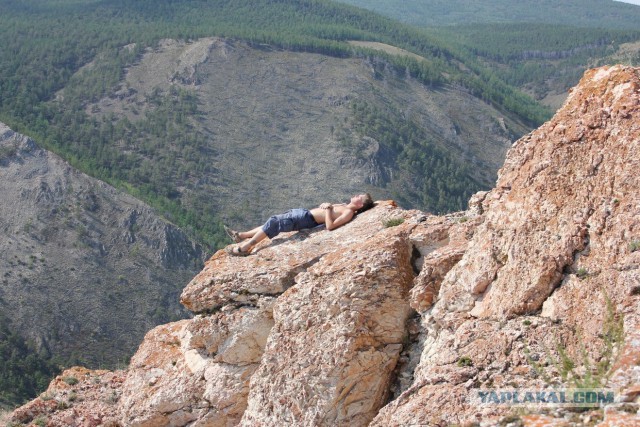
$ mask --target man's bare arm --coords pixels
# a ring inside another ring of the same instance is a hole
[[[325,216],[325,223],[326,229],[330,231],[335,229],[349,222],[353,217],[354,213],[351,209],[347,209],[339,216],[334,220],[332,217],[333,207],[331,206],[326,209]]]

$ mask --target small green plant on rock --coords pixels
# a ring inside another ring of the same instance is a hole
[[[598,360],[594,365],[593,358],[589,355],[582,341],[581,335],[578,331],[579,349],[579,359],[571,356],[564,344],[558,342],[556,348],[557,357],[552,357],[547,350],[547,361],[555,367],[563,382],[577,388],[596,388],[605,386],[610,376],[620,350],[624,341],[624,324],[622,314],[617,311],[615,305],[605,292],[604,296],[606,307],[605,316],[603,320],[602,331],[599,335],[603,342],[603,349]],[[525,349],[527,358],[537,375],[541,376],[549,384],[551,380],[544,370],[544,366],[531,358],[529,354]]]
[[[633,241],[629,243],[629,250],[630,252],[634,252],[640,250],[640,239],[634,239]]]
[[[394,227],[404,223],[404,218],[398,217],[400,218],[394,218],[383,222],[384,227],[387,228]]]
[[[76,385],[79,382],[78,379],[72,376],[67,376],[63,378],[63,381],[69,385],[74,386],[72,385]]]
[[[560,375],[563,381],[567,381],[572,373],[576,367],[575,361],[571,358],[566,349],[564,345],[558,342],[557,345],[557,351],[558,355],[557,359],[553,359],[552,361]]]
[[[112,405],[117,403],[117,402],[119,398],[117,393],[114,389],[110,395],[106,397],[105,402]]]
[[[473,366],[473,363],[470,357],[468,356],[463,356],[459,358],[457,362],[457,365],[461,367],[468,367]]]
[[[589,276],[589,273],[587,269],[583,267],[580,267],[576,272],[576,275],[581,281]]]
[[[40,395],[40,399],[43,401],[49,401],[53,399],[54,397],[51,395],[47,393],[44,393]]]
[[[510,414],[512,415],[508,415],[500,420],[498,425],[501,427],[505,426],[514,427],[519,427],[524,426],[524,422],[520,416],[515,414]]]

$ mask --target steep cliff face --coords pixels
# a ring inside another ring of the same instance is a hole
[[[202,250],[179,229],[159,217],[150,207],[104,183],[79,172],[55,155],[41,148],[32,140],[0,123],[0,254],[0,310],[11,322],[11,328],[38,345],[39,349],[63,359],[74,358],[95,366],[114,366],[125,361],[133,352],[148,329],[160,323],[189,315],[177,302],[180,291],[197,270],[203,257]]]
[[[534,132],[518,141],[510,151],[495,188],[483,198],[481,222],[463,257],[445,277],[434,305],[422,317],[426,340],[415,380],[410,390],[381,411],[375,421],[377,425],[425,423],[442,420],[448,423],[476,420],[495,414],[464,402],[475,388],[542,388],[560,374],[552,367],[535,368],[529,357],[544,363],[550,353],[551,360],[562,361],[561,348],[576,364],[584,364],[584,352],[594,367],[599,362],[609,368],[612,376],[607,386],[617,390],[620,401],[637,402],[640,382],[639,311],[640,176],[637,171],[640,160],[640,128],[638,117],[640,94],[640,74],[637,69],[614,67],[589,71],[553,119]],[[605,419],[614,420],[609,425],[635,425],[639,422],[636,405],[616,419],[612,410]],[[616,321],[623,321],[625,336],[612,343]],[[575,382],[587,383],[588,376],[583,367],[575,372]],[[465,356],[472,364],[465,372],[453,362]],[[607,355],[608,344],[618,349],[618,359]],[[634,418],[624,424],[623,417]]]
[[[182,293],[181,301],[196,317],[156,328],[148,333],[126,372],[85,372],[76,387],[86,400],[65,403],[69,408],[55,409],[40,398],[14,412],[14,419],[28,422],[38,413],[47,413],[52,425],[78,425],[91,414],[106,425],[147,426],[176,425],[314,425],[341,426],[374,425],[492,425],[516,421],[521,425],[573,425],[630,426],[639,424],[638,399],[640,392],[640,180],[637,170],[640,163],[640,69],[613,67],[589,71],[553,120],[517,142],[509,153],[494,190],[472,197],[469,211],[442,217],[404,210],[386,201],[336,231],[317,230],[281,235],[246,258],[231,258],[223,252],[216,253]],[[526,409],[516,412],[508,405],[484,404],[477,399],[482,390],[535,390],[583,385],[614,389],[617,402],[588,411]],[[57,380],[46,393],[51,399],[65,402],[67,385]],[[112,398],[110,405],[96,405],[98,386],[90,386],[92,376]]]

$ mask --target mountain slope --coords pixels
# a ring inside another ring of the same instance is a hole
[[[55,3],[32,0],[22,3],[0,2],[0,34],[5,42],[0,45],[0,117],[22,132],[34,136],[48,149],[54,151],[80,169],[140,197],[174,222],[211,247],[219,247],[226,241],[218,219],[211,208],[211,193],[198,193],[183,198],[184,180],[218,165],[211,158],[210,135],[193,125],[203,115],[188,88],[152,94],[143,101],[154,105],[153,114],[142,123],[127,123],[119,118],[95,120],[87,106],[107,97],[116,99],[128,95],[127,87],[121,86],[127,69],[136,64],[147,50],[159,47],[164,38],[189,42],[215,36],[244,40],[251,46],[277,50],[322,54],[331,58],[356,59],[367,58],[376,73],[383,71],[406,76],[433,89],[451,88],[468,93],[497,109],[506,120],[520,124],[508,130],[511,140],[548,118],[547,111],[470,59],[457,57],[455,53],[419,31],[367,11],[327,1],[254,0],[173,2],[169,0],[125,2],[60,1]],[[478,176],[493,174],[469,164],[470,173],[464,171],[465,157],[447,153],[449,147],[440,147],[443,151],[420,159],[419,147],[432,144],[424,129],[416,131],[410,123],[395,145],[406,154],[401,160],[408,165],[436,172],[446,178],[409,186],[409,192],[400,191],[399,198],[413,205],[435,211],[458,209],[463,204],[464,192],[482,187],[487,180]],[[386,118],[385,109],[375,108],[375,113],[357,119],[365,125],[364,118],[379,131],[398,126],[403,119],[401,110]],[[352,46],[354,40],[389,44],[423,57],[390,55]],[[247,121],[258,131],[250,135],[252,144],[258,145],[270,129],[259,129],[260,117]],[[179,149],[167,149],[158,160],[150,158],[158,144]],[[318,194],[322,198],[342,197],[345,190],[338,194],[328,191]],[[269,206],[263,204],[242,211],[268,210]],[[155,70],[150,68],[146,78],[152,78]],[[343,123],[334,123],[334,130],[344,127]],[[472,140],[471,144],[481,145],[484,140]],[[380,135],[367,135],[378,140]]]
[[[522,0],[514,2],[507,0],[485,0],[481,2],[471,2],[463,0],[343,0],[342,2],[375,11],[412,25],[423,27],[477,23],[544,23],[596,28],[626,29],[637,30],[640,19],[640,7],[610,0]]]
[[[527,127],[452,84],[431,88],[394,67],[388,60],[366,58],[339,58],[318,54],[286,51],[268,46],[254,46],[228,39],[201,39],[190,44],[166,40],[159,48],[147,51],[138,63],[130,67],[116,94],[87,105],[86,112],[101,121],[107,121],[123,129],[109,145],[151,168],[166,168],[161,174],[166,185],[174,188],[186,205],[191,200],[208,201],[205,207],[238,226],[248,227],[260,222],[273,213],[291,208],[293,204],[303,206],[319,204],[325,198],[341,198],[366,189],[387,197],[392,196],[409,205],[426,205],[437,211],[448,210],[461,204],[475,189],[491,186],[501,159],[513,138],[527,131]],[[194,137],[186,142],[184,133],[167,138],[152,131],[170,104],[174,114],[180,103],[192,106],[184,127]],[[432,200],[424,196],[436,194]]]
[[[0,206],[0,272],[0,309],[9,323],[9,329],[34,343],[37,350],[64,364],[81,362],[91,366],[114,366],[125,363],[136,344],[149,327],[168,320],[185,317],[186,313],[176,303],[178,292],[201,263],[202,251],[176,227],[162,220],[148,207],[133,198],[75,170],[57,156],[40,148],[30,139],[15,133],[0,123],[0,192],[2,199]]]
[[[519,88],[554,110],[558,109],[566,97],[567,90],[576,84],[586,69],[607,64],[623,63],[629,65],[640,65],[640,50],[636,44],[640,39],[640,7],[612,1],[577,1],[573,0],[536,2],[530,1],[508,2],[500,0],[477,2],[406,1],[382,0],[367,2],[353,0],[344,2],[375,11],[424,29],[431,37],[459,52],[461,57],[478,59],[496,75],[510,84]]]
[[[244,426],[323,425],[339,426],[454,425],[637,426],[639,422],[640,298],[640,175],[636,172],[640,161],[640,69],[617,66],[590,70],[553,119],[520,140],[510,149],[495,189],[474,195],[467,211],[440,217],[398,207],[393,201],[383,201],[337,230],[316,229],[278,235],[272,242],[262,241],[248,257],[234,257],[222,250],[213,255],[183,291],[181,301],[196,317],[156,327],[145,336],[128,369],[112,372],[70,368],[50,384],[46,399],[38,398],[13,412],[12,421],[27,423],[45,413],[51,426],[65,426],[90,415],[98,424],[133,427],[149,426],[238,425]]]
[[[637,44],[640,39],[640,31],[626,31],[535,23],[505,23],[503,24],[471,24],[432,28],[427,31],[435,37],[457,46],[468,55],[475,56],[504,80],[528,93],[536,99],[555,110],[559,108],[566,97],[568,90],[576,84],[586,69],[599,65],[622,63],[629,65],[640,65],[640,49]]]

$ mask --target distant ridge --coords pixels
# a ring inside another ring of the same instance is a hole
[[[517,22],[559,24],[583,27],[640,30],[640,8],[625,2],[606,0],[529,0],[514,1],[506,0],[488,0],[471,2],[466,0],[342,0],[342,2],[378,12],[403,22],[422,27],[476,23],[510,23]]]

